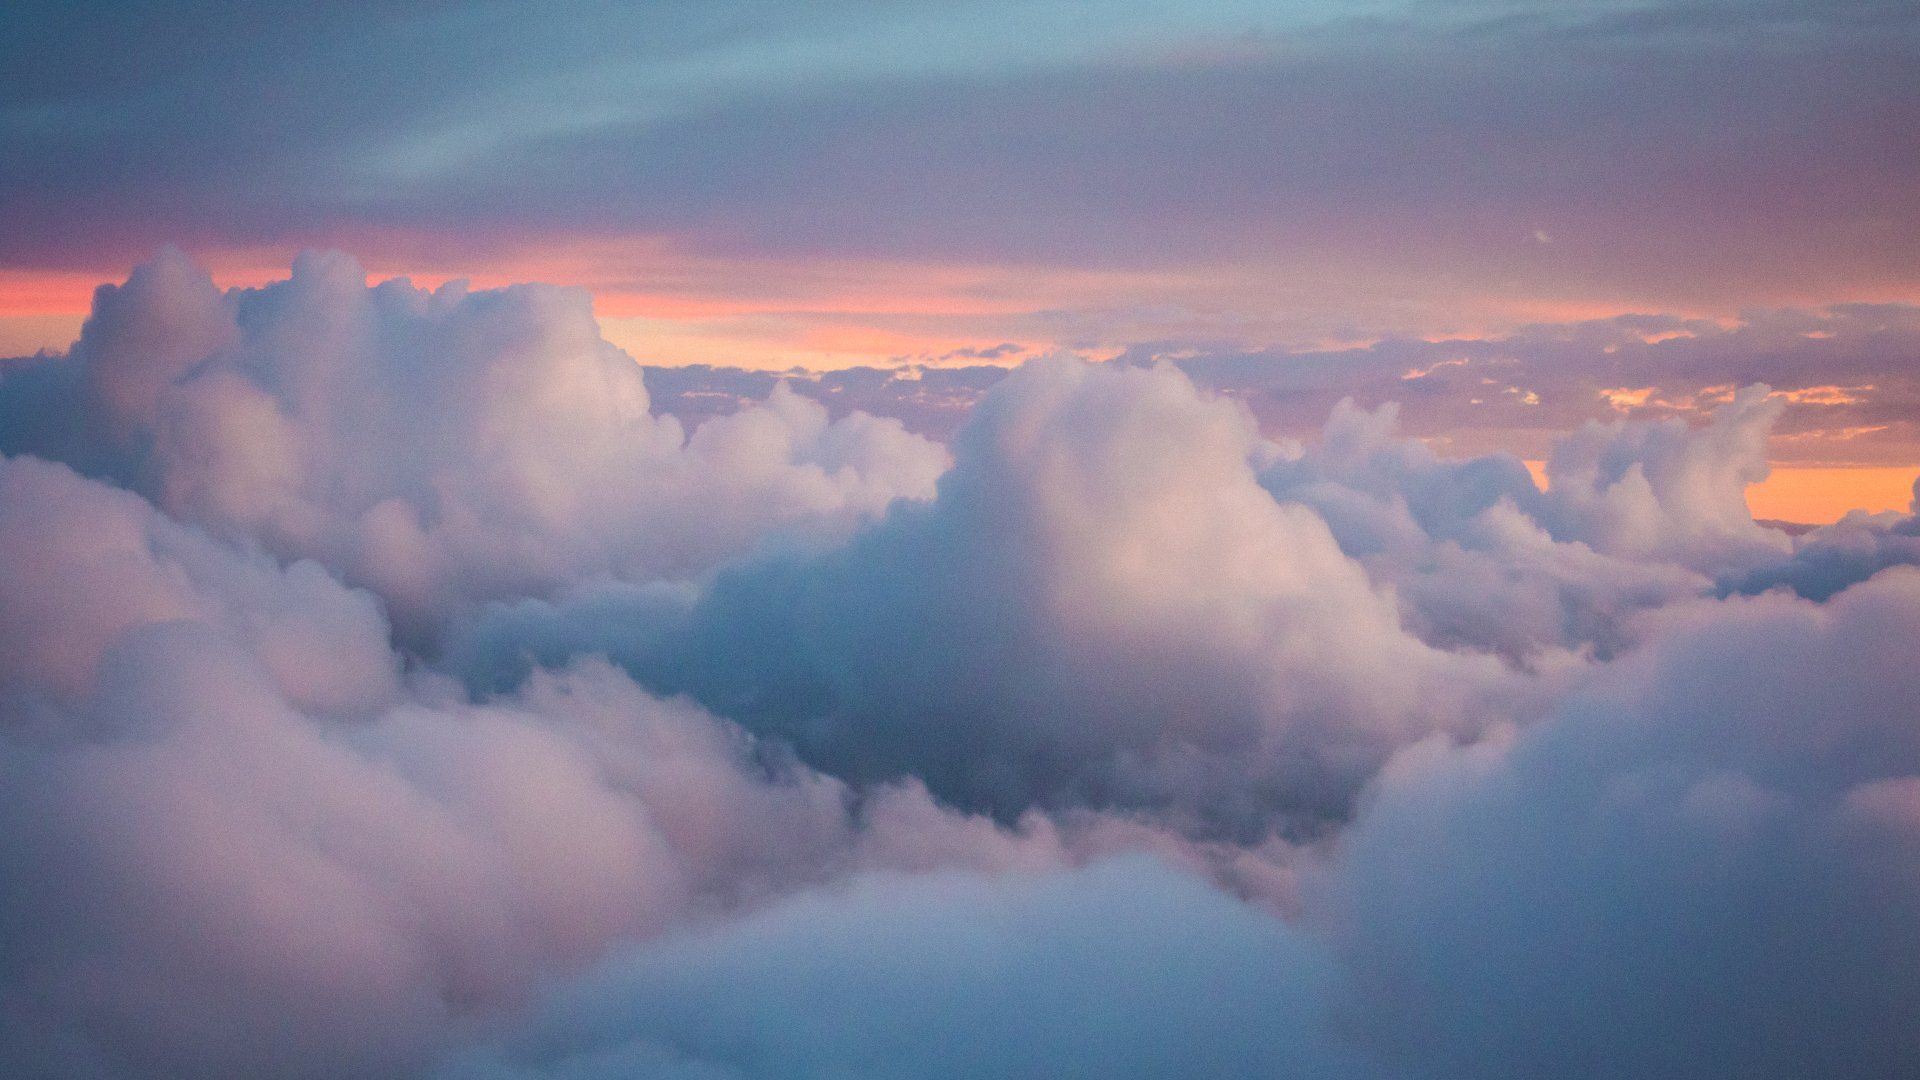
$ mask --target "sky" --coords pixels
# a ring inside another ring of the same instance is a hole
[[[1920,304],[1918,20],[1903,3],[1148,3],[833,3],[807,6],[710,0],[661,4],[65,4],[15,4],[0,58],[9,74],[0,103],[0,356],[68,347],[97,286],[170,244],[193,254],[226,286],[265,284],[303,248],[346,250],[379,276],[494,286],[530,279],[589,288],[608,338],[648,365],[817,370],[1003,363],[1042,353],[1281,356],[1404,341],[1503,341],[1640,315],[1726,329],[1784,313]],[[1797,418],[1800,440],[1777,449],[1786,464],[1888,468],[1920,465],[1911,396],[1896,389],[1915,353],[1897,340],[1851,392],[1865,407]],[[1469,395],[1430,426],[1496,432],[1531,460],[1541,451],[1510,419],[1475,415]],[[1581,387],[1590,412],[1604,391],[1652,389],[1669,402],[1709,384],[1663,368],[1633,386]],[[1876,510],[1896,507],[1900,486],[1863,472],[1805,482],[1855,492]],[[1847,508],[1833,499],[1779,503],[1781,514],[1828,521]]]
[[[1920,13],[1879,3],[761,3],[21,3],[0,14],[0,970],[0,1075],[23,1080],[1590,1080],[1920,1076],[1920,204]]]

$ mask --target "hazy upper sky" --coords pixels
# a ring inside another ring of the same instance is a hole
[[[260,285],[304,247],[347,249],[376,275],[493,285],[535,279],[591,288],[607,337],[647,364],[783,369],[1013,362],[1034,354],[1254,357],[1266,383],[1290,356],[1404,340],[1591,337],[1574,325],[1638,314],[1722,331],[1786,309],[1920,303],[1920,10],[1899,2],[1461,3],[763,3],[12,4],[0,64],[0,356],[68,346],[95,287],[166,244],[186,249],[227,285]],[[1920,402],[1911,314],[1879,309],[1905,332],[1832,347],[1847,359],[1801,363],[1780,389],[1803,392],[1776,461],[1897,470],[1814,486],[1771,510],[1809,518],[1905,504],[1900,470],[1920,464]],[[1656,358],[1625,382],[1494,386],[1556,407],[1536,418],[1487,409],[1487,392],[1382,392],[1368,403],[1407,396],[1416,431],[1538,458],[1565,419],[1647,412],[1756,375]]]
[[[606,335],[645,363],[766,369],[1000,363],[1061,349],[1092,357],[1255,357],[1267,382],[1290,357],[1395,340],[1591,337],[1576,324],[1650,314],[1668,335],[1827,315],[1829,306],[1871,304],[1903,332],[1834,347],[1845,360],[1801,362],[1781,390],[1802,392],[1779,462],[1899,468],[1920,464],[1912,305],[1920,286],[1920,9],[1898,2],[1456,3],[786,3],[710,0],[694,3],[12,4],[0,58],[0,355],[64,349],[76,334],[92,289],[167,244],[185,249],[228,286],[267,282],[303,247],[346,249],[377,275],[495,285],[534,279],[592,289]],[[1675,358],[1640,366],[1630,384],[1494,386],[1556,407],[1538,417],[1495,415],[1484,392],[1410,394],[1417,430],[1536,457],[1567,417],[1635,413],[1757,376]],[[1889,473],[1865,502],[1901,505],[1905,486]]]
[[[1106,349],[1158,338],[1266,346],[1466,333],[1627,312],[1728,316],[1750,307],[1920,299],[1920,14],[1903,2],[1695,3],[890,3],[80,4],[12,3],[0,45],[0,264],[7,312],[69,318],[8,327],[9,339],[63,344],[91,284],[171,242],[235,281],[262,280],[299,246],[345,247],[380,273],[552,280],[593,287],[621,342],[651,361],[836,366],[1001,342]]]

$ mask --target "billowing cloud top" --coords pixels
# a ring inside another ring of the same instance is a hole
[[[284,558],[313,557],[378,592],[408,629],[434,611],[600,575],[678,580],[699,573],[784,525],[829,536],[901,496],[926,496],[946,461],[944,450],[905,433],[898,423],[864,416],[828,423],[824,409],[786,393],[688,435],[673,417],[652,417],[640,369],[600,337],[584,293],[535,285],[472,295],[457,284],[428,293],[394,281],[370,289],[359,266],[339,255],[303,255],[289,279],[263,289],[226,294],[176,252],[143,266],[122,286],[104,288],[71,356],[12,376],[33,399],[6,433],[6,450],[44,452],[87,431],[100,437],[73,449],[77,459],[133,485],[170,512],[225,535],[247,537]]]
[[[1334,401],[1311,439],[1269,439],[1246,402],[1208,390],[1201,363],[1037,359],[992,382],[945,443],[787,388],[694,427],[654,410],[641,366],[606,342],[580,292],[374,285],[344,256],[310,254],[265,288],[221,290],[190,260],[166,254],[105,288],[76,346],[0,371],[0,994],[0,1072],[19,1077],[856,1078],[1009,1077],[1887,1077],[1920,1068],[1920,516],[1864,513],[1797,537],[1752,520],[1742,493],[1765,472],[1768,434],[1805,402],[1756,382],[1683,409],[1569,423],[1536,477],[1513,455],[1451,456],[1401,432],[1397,408]]]

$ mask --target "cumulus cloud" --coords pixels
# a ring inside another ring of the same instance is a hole
[[[527,1028],[510,1039],[451,1058],[438,1075],[444,1078],[608,1080],[639,1076],[699,1080],[840,1076],[877,1080],[994,1080],[1018,1077],[1109,1078],[1315,1076],[1355,1080],[1368,1075],[1360,1051],[1328,1035],[1332,958],[1320,944],[1162,864],[1130,858],[1074,872],[991,880],[947,874],[916,878],[871,875],[829,892],[813,892],[719,930],[669,938],[617,956],[548,998]]]
[[[904,504],[843,547],[823,554],[780,555],[728,568],[682,612],[658,592],[588,593],[565,605],[523,604],[483,619],[462,650],[469,664],[598,647],[613,653],[652,686],[691,693],[722,713],[794,742],[809,760],[840,775],[869,779],[917,775],[946,799],[1008,815],[1036,805],[1171,806],[1215,821],[1255,829],[1283,810],[1307,818],[1339,815],[1347,797],[1392,747],[1436,730],[1470,731],[1507,691],[1504,671],[1490,658],[1437,651],[1403,630],[1392,598],[1341,550],[1325,521],[1306,506],[1278,501],[1259,484],[1255,463],[1274,454],[1240,406],[1202,396],[1178,371],[1101,367],[1066,360],[1031,364],[995,388],[954,443],[956,463],[931,503]]]
[[[1920,696],[1920,573],[1895,570],[1821,605],[1786,596],[1680,604],[1638,651],[1607,668],[1536,727],[1463,747],[1437,739],[1404,751],[1382,776],[1295,920],[1279,923],[1155,864],[1121,861],[1039,878],[863,878],[733,923],[624,952],[550,994],[522,1030],[461,1052],[441,1075],[528,1078],[846,1076],[1230,1075],[1447,1080],[1483,1077],[1903,1075],[1920,1058],[1915,905],[1920,903],[1920,753],[1911,713]]]
[[[288,280],[261,289],[223,292],[179,254],[165,252],[119,287],[105,286],[72,354],[0,381],[0,394],[38,392],[62,378],[71,392],[47,402],[55,422],[9,429],[6,450],[53,455],[126,481],[176,516],[261,545],[282,558],[315,558],[380,595],[417,639],[425,626],[478,599],[541,593],[585,577],[657,579],[695,576],[783,527],[833,537],[898,497],[926,496],[946,452],[889,422],[858,414],[830,423],[822,408],[778,388],[765,402],[686,432],[675,418],[653,416],[639,367],[600,337],[585,293],[537,285],[474,294],[457,283],[429,293],[395,280],[370,288],[360,267],[341,255],[303,255]],[[74,430],[101,436],[76,448]]]
[[[1546,466],[1554,504],[1550,511],[1563,533],[1585,539],[1599,551],[1630,557],[1671,561],[1706,571],[1749,563],[1784,552],[1791,542],[1784,533],[1756,524],[1747,507],[1744,488],[1767,477],[1765,437],[1783,407],[1762,384],[1741,389],[1729,403],[1713,411],[1711,423],[1698,430],[1681,420],[1590,422],[1557,444]]]
[[[1519,460],[1502,455],[1452,462],[1392,433],[1394,414],[1340,406],[1317,445],[1297,450],[1262,440],[1242,407],[1201,393],[1179,372],[1058,361],[1030,364],[994,387],[955,442],[956,463],[931,503],[907,505],[833,552],[768,557],[724,570],[703,594],[643,588],[586,589],[556,604],[537,601],[492,610],[462,637],[456,662],[481,682],[520,671],[518,661],[608,651],[655,688],[693,694],[714,709],[796,744],[811,763],[854,779],[920,776],[944,799],[999,813],[1081,804],[1171,809],[1211,826],[1253,831],[1343,817],[1351,794],[1393,748],[1437,730],[1467,735],[1490,719],[1525,715],[1551,678],[1521,684],[1493,656],[1549,673],[1628,644],[1635,614],[1710,589],[1709,569],[1780,556],[1791,541],[1747,515],[1743,489],[1765,471],[1762,440],[1778,405],[1756,386],[1697,429],[1674,419],[1589,425],[1560,444],[1542,493]]]
[[[1783,587],[1810,599],[1823,600],[1894,565],[1920,565],[1920,480],[1916,480],[1914,500],[1908,514],[1854,512],[1835,523],[1798,536],[1791,554],[1723,575],[1720,586],[1724,592],[1756,593]]]
[[[182,621],[213,622],[251,645],[278,690],[299,705],[327,712],[344,712],[382,701],[395,687],[398,668],[386,645],[384,619],[372,597],[343,590],[320,566],[304,561],[283,569],[261,556],[234,552],[165,517],[134,494],[86,481],[63,466],[25,458],[0,461],[0,552],[9,571],[0,610],[0,680],[15,691],[30,689],[57,705],[72,705],[98,686],[108,652],[133,627]]]
[[[1362,562],[1374,578],[1396,588],[1406,626],[1436,646],[1487,651],[1524,664],[1552,663],[1555,653],[1612,652],[1628,641],[1633,613],[1701,592],[1706,580],[1680,565],[1617,555],[1579,527],[1584,521],[1563,511],[1568,504],[1583,505],[1595,499],[1595,477],[1570,484],[1564,473],[1543,493],[1520,460],[1505,454],[1445,460],[1423,443],[1397,435],[1399,409],[1391,403],[1369,413],[1345,398],[1336,405],[1319,440],[1264,467],[1260,481],[1277,498],[1309,505],[1327,521],[1343,551]],[[1713,494],[1723,501],[1740,499],[1744,480],[1736,469],[1713,477],[1732,484]],[[1662,519],[1666,504],[1650,493],[1637,509],[1648,518]],[[1669,433],[1681,444],[1715,439],[1710,432],[1687,434],[1684,429]],[[1621,424],[1614,431],[1630,447],[1642,425]]]
[[[1861,515],[1794,539],[1754,523],[1741,497],[1789,400],[1752,386],[1702,420],[1638,414],[1578,427],[1559,442],[1543,489],[1513,456],[1448,457],[1398,430],[1398,411],[1339,403],[1313,440],[1269,440],[1243,403],[1207,392],[1177,367],[1039,360],[996,382],[946,447],[770,385],[765,400],[692,429],[653,412],[638,365],[602,342],[583,297],[560,290],[369,287],[349,260],[317,255],[265,290],[224,291],[173,255],[102,291],[81,342],[0,377],[0,719],[0,1072],[25,1077],[560,1077],[1323,1076],[1335,1080],[1463,1080],[1480,1077],[1901,1075],[1920,1066],[1920,872],[1920,586],[1913,515]]]
[[[1897,569],[1845,592],[1823,607],[1787,596],[1687,605],[1667,615],[1663,632],[1568,701],[1553,719],[1503,745],[1411,750],[1389,770],[1344,851],[1339,888],[1348,970],[1370,1033],[1416,1076],[1897,1076],[1920,1062],[1920,987],[1912,973],[1920,955],[1914,912],[1920,905],[1920,743],[1914,721],[1920,698],[1920,573]]]
[[[0,460],[0,554],[15,571],[0,581],[0,622],[8,636],[0,682],[0,796],[1,925],[0,1064],[10,1076],[397,1075],[466,1021],[513,1005],[541,978],[594,958],[602,948],[862,867],[968,866],[978,871],[1072,862],[1073,831],[1037,821],[1013,832],[936,808],[917,784],[856,793],[689,704],[650,697],[603,663],[535,679],[515,694],[477,706],[432,673],[403,674],[375,600],[304,562],[284,568],[173,522],[141,500],[42,461]],[[1153,843],[1153,837],[1083,828],[1087,852]]]
[[[1202,330],[1129,345],[1117,359],[1126,365],[1174,364],[1203,388],[1244,401],[1268,433],[1304,439],[1319,431],[1339,401],[1349,398],[1371,408],[1397,404],[1400,429],[1456,456],[1499,449],[1544,461],[1556,439],[1590,421],[1680,419],[1696,425],[1743,386],[1760,383],[1774,387],[1780,412],[1767,446],[1771,460],[1794,463],[1910,466],[1920,458],[1920,384],[1910,359],[1920,350],[1920,307],[1907,304],[1843,304],[1816,310],[1760,309],[1726,322],[1647,314],[1534,325],[1492,335],[1460,334],[1437,340],[1391,336],[1369,345],[1328,349],[1234,346],[1226,329],[1213,338]],[[1005,367],[908,367],[893,369],[859,368],[810,375],[792,385],[836,410],[853,408],[901,419],[910,429],[948,439],[979,396],[1008,371]],[[647,369],[657,408],[694,419],[728,411],[764,395],[778,378],[770,373],[711,367]],[[1032,335],[1060,334],[1058,326],[1034,326]],[[1088,325],[1088,341],[1104,340]]]

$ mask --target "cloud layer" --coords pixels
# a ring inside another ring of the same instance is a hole
[[[1266,430],[1302,438],[1319,430],[1339,400],[1350,398],[1370,408],[1393,403],[1407,432],[1461,454],[1506,448],[1544,462],[1559,436],[1587,422],[1676,418],[1697,421],[1744,386],[1761,382],[1774,388],[1781,413],[1769,439],[1768,459],[1788,464],[1910,466],[1920,459],[1920,384],[1913,375],[1912,357],[1920,352],[1920,309],[1908,304],[1851,304],[1816,310],[1751,310],[1723,321],[1644,314],[1550,322],[1496,334],[1447,335],[1436,341],[1394,335],[1365,346],[1326,348],[1236,346],[1232,334],[1198,331],[1130,345],[1118,359],[1142,366],[1171,362],[1200,386],[1246,403]],[[906,368],[797,373],[790,385],[839,413],[855,409],[899,418],[912,430],[949,439],[972,404],[1007,371],[959,358],[903,357]],[[659,409],[694,420],[724,414],[767,395],[781,375],[717,367],[652,367],[647,376]]]
[[[5,450],[59,454],[130,485],[171,513],[226,536],[245,537],[284,558],[315,558],[380,595],[407,631],[463,604],[536,591],[587,577],[656,580],[690,578],[782,529],[833,537],[900,496],[926,496],[947,460],[943,449],[905,433],[897,423],[859,415],[830,424],[821,408],[785,392],[688,435],[675,419],[653,417],[639,368],[600,337],[584,293],[535,285],[472,295],[456,284],[429,293],[395,281],[370,288],[357,264],[339,255],[303,255],[290,279],[260,290],[224,293],[178,253],[168,253],[102,292],[71,356],[14,373],[22,422],[8,429]],[[76,431],[98,435],[74,447]]]
[[[1793,400],[1751,385],[1709,408],[1568,424],[1540,485],[1514,456],[1451,457],[1399,432],[1396,409],[1338,402],[1311,439],[1268,439],[1249,408],[1172,365],[1036,360],[993,384],[946,445],[860,412],[836,415],[789,389],[696,428],[652,411],[639,366],[603,341],[580,293],[369,285],[350,259],[314,254],[266,289],[226,291],[168,254],[104,289],[75,349],[0,373],[0,897],[0,1071],[24,1077],[736,1077],[1326,1076],[1338,1080],[1465,1080],[1470,1077],[1897,1075],[1920,1066],[1920,578],[1910,515],[1860,516],[1797,538],[1752,521],[1742,497]]]

